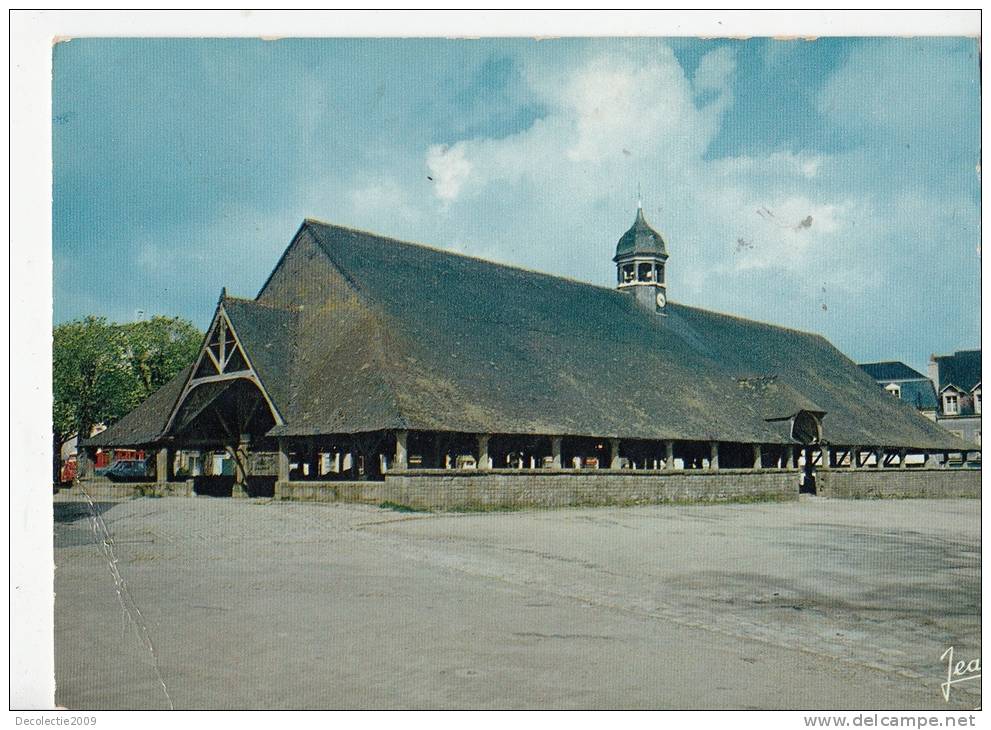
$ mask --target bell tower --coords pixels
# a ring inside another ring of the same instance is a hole
[[[631,228],[619,239],[613,260],[616,264],[618,289],[630,292],[641,306],[652,312],[664,315],[667,303],[666,279],[665,268],[668,257],[665,240],[647,222],[643,215],[642,206],[638,203],[636,218]]]

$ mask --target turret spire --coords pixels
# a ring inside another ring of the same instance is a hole
[[[662,315],[665,311],[667,299],[665,270],[668,257],[665,240],[649,224],[644,217],[640,186],[638,182],[638,205],[634,223],[619,240],[613,260],[617,266],[617,281],[619,289],[630,291],[634,294],[637,302],[649,310]]]

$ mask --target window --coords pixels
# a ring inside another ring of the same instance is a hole
[[[885,390],[896,398],[901,398],[901,391],[900,386],[894,383],[891,383],[885,386]]]
[[[955,415],[959,413],[958,396],[954,393],[946,393],[944,396],[944,413],[948,415]]]

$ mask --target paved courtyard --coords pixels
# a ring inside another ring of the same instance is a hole
[[[953,685],[948,705],[939,691],[946,672],[939,656],[952,645],[958,659],[980,656],[980,502],[969,500],[844,501],[809,498],[796,503],[575,509],[475,514],[402,513],[370,506],[198,498],[149,498],[91,503],[55,497],[57,703],[70,708],[835,708],[972,709],[981,703],[979,681]]]

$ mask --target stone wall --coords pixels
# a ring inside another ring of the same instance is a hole
[[[959,497],[981,498],[981,471],[973,469],[875,469],[865,468],[856,470],[844,469],[820,470],[817,475],[817,494],[828,497],[860,499],[871,498],[936,498]]]
[[[387,487],[386,482],[378,481],[296,481],[292,482],[275,482],[274,498],[280,500],[324,502],[333,502],[337,501],[374,504],[378,505],[391,499],[386,495]]]
[[[531,472],[510,470],[462,471],[429,470],[387,474],[384,483],[385,501],[416,508],[455,509],[498,509],[502,508],[623,505],[690,502],[793,500],[798,498],[798,472],[771,470],[726,470],[715,472],[701,471],[627,471],[601,470],[584,472],[539,470]]]
[[[87,495],[92,498],[106,498],[117,499],[146,496],[193,496],[193,480],[167,482],[163,484],[152,482],[114,482],[105,479],[79,480],[69,489],[64,492],[70,495],[83,496]]]

